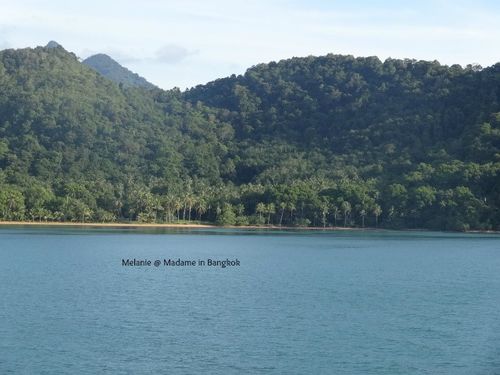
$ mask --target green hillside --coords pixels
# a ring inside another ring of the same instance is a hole
[[[124,67],[107,55],[105,54],[96,54],[85,59],[82,63],[88,66],[110,80],[128,87],[142,87],[148,89],[156,87],[144,78]]]
[[[150,200],[168,193],[180,195],[191,177],[214,185],[220,181],[219,170],[224,163],[227,151],[223,142],[224,124],[218,123],[210,110],[201,106],[194,107],[182,100],[180,92],[146,91],[134,88],[122,88],[79,62],[76,57],[59,47],[0,51],[0,216],[4,219],[110,220],[124,217],[136,219],[151,204]]]
[[[180,220],[200,220],[225,224],[329,225],[401,227],[461,230],[472,229],[500,229],[500,63],[490,68],[443,66],[438,63],[343,56],[306,57],[255,66],[241,76],[227,77],[185,92],[128,87],[109,80],[78,61],[75,56],[59,47],[0,51],[0,220],[115,221],[170,222]]]
[[[500,64],[484,69],[474,66],[444,66],[436,62],[389,59],[382,63],[377,57],[357,58],[350,56],[329,55],[322,57],[295,58],[252,67],[244,75],[220,79],[186,92],[185,97],[194,103],[200,102],[220,109],[219,116],[234,125],[237,142],[247,146],[239,155],[244,155],[236,167],[236,182],[257,181],[267,184],[293,185],[294,181],[317,177],[326,178],[329,188],[319,192],[319,201],[325,200],[328,208],[327,221],[340,209],[340,214],[359,225],[364,217],[375,216],[374,211],[380,211],[384,225],[393,226],[457,229],[464,228],[499,227],[500,179],[498,174],[500,163]]]

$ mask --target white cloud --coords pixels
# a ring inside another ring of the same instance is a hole
[[[174,44],[167,44],[161,48],[156,52],[155,61],[162,63],[169,64],[175,64],[180,62],[190,56],[197,53],[197,51],[191,51],[181,46]]]

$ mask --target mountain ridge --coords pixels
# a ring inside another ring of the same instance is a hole
[[[99,53],[91,56],[83,60],[82,63],[88,66],[107,78],[117,83],[132,87],[140,87],[148,89],[156,87],[156,86],[149,82],[144,78],[124,67],[111,57],[103,53]]]

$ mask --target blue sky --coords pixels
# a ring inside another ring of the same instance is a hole
[[[50,40],[56,40],[69,50],[84,58],[99,52],[107,53],[121,63],[159,86],[167,89],[176,86],[182,89],[233,74],[240,74],[252,65],[296,56],[319,55],[334,53],[367,56],[437,60],[445,64],[462,64],[477,63],[487,66],[500,61],[500,2],[484,0],[475,1],[449,0],[397,1],[392,0],[378,1],[267,0],[242,1],[238,0],[149,0],[135,1],[96,0],[76,1],[0,0],[0,49],[28,47],[44,45]]]

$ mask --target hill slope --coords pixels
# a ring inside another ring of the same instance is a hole
[[[146,91],[135,88],[121,88],[79,62],[76,57],[60,48],[40,48],[0,51],[0,215],[2,219],[54,217],[63,220],[109,220],[111,216],[136,218],[142,211],[142,197],[151,198],[151,188],[157,193],[181,188],[189,175],[205,176],[210,171],[214,172],[206,178],[207,183],[217,184],[219,165],[223,164],[226,152],[218,137],[215,120],[209,109],[199,106],[195,108],[182,100],[179,92]],[[188,132],[197,132],[196,137],[190,137]]]
[[[320,57],[295,58],[252,67],[243,75],[224,78],[185,92],[186,99],[220,109],[220,117],[234,125],[237,140],[255,148],[254,156],[264,144],[274,143],[275,147],[268,147],[266,159],[242,158],[237,168],[237,178],[241,183],[251,177],[267,183],[289,183],[293,180],[321,175],[337,181],[346,178],[376,181],[375,195],[381,197],[382,209],[394,225],[435,227],[461,227],[467,212],[471,213],[466,225],[478,226],[480,221],[489,220],[498,226],[500,141],[500,64],[484,69],[471,66],[464,69],[458,65],[447,67],[435,62],[387,59],[384,63],[375,57],[357,58],[350,56],[327,55]],[[298,165],[296,155],[283,162],[283,143],[301,157]],[[370,199],[350,197],[348,202],[357,201],[359,218],[363,206],[374,207],[363,202]],[[343,198],[332,198],[337,202],[335,210],[341,206]],[[476,216],[477,222],[472,224],[471,216]],[[366,214],[374,209],[364,209]]]
[[[384,154],[383,149],[392,148],[398,153],[408,152],[415,158],[427,160],[430,153],[443,149],[453,155],[461,155],[464,151],[461,137],[473,126],[490,120],[490,115],[500,110],[498,99],[500,64],[480,71],[470,67],[463,69],[457,65],[450,67],[434,62],[388,59],[383,63],[375,57],[363,58],[329,55],[321,57],[296,58],[275,63],[259,65],[248,70],[243,76],[224,78],[188,91],[184,96],[193,103],[200,101],[208,105],[229,111],[240,138],[265,139],[282,138],[307,148],[319,146],[331,150],[337,154],[345,154],[355,150]],[[469,161],[477,156],[469,151],[466,156]]]
[[[82,63],[88,66],[105,77],[117,83],[120,83],[128,87],[141,87],[150,89],[156,87],[144,78],[124,67],[107,55],[105,54],[96,54],[85,59]]]
[[[163,221],[200,219],[228,224],[344,225],[454,229],[498,229],[500,224],[500,65],[483,69],[442,66],[438,63],[339,56],[297,58],[253,67],[242,76],[227,77],[185,92],[119,86],[94,72],[60,47],[1,51],[0,61],[0,219],[116,221],[120,220]]]

